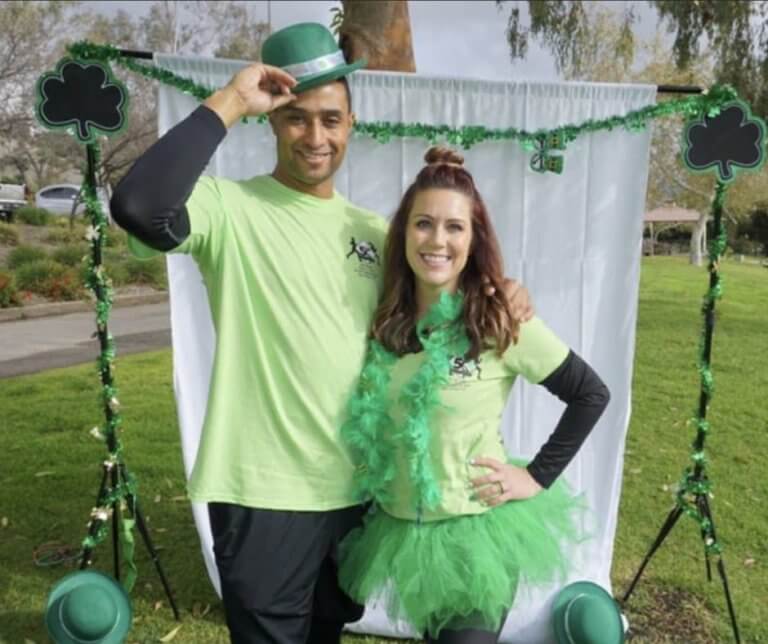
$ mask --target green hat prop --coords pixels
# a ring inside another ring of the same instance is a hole
[[[365,66],[367,62],[364,58],[348,64],[333,35],[325,25],[317,23],[299,23],[280,30],[269,36],[262,46],[261,58],[263,63],[280,68],[295,78],[298,83],[293,89],[293,93],[299,93],[338,79]]]
[[[55,644],[119,644],[124,642],[130,628],[132,617],[132,610],[128,596],[122,586],[112,578],[100,572],[87,570],[73,573],[60,580],[54,587],[49,596],[46,608],[45,621],[50,636]]]
[[[623,644],[625,640],[621,613],[617,604],[611,595],[598,585],[587,581],[579,581],[571,584],[562,589],[555,599],[552,610],[553,627],[558,644]]]

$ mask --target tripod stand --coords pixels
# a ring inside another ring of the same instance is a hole
[[[722,181],[718,181],[713,206],[715,236],[710,244],[709,287],[702,310],[704,317],[704,332],[699,365],[701,376],[701,389],[696,420],[697,434],[692,446],[693,451],[691,457],[695,466],[687,468],[678,489],[675,507],[671,510],[621,601],[622,605],[627,603],[646,566],[683,514],[690,516],[698,522],[704,547],[707,580],[712,581],[710,555],[718,556],[717,567],[722,582],[734,637],[737,644],[741,641],[720,546],[717,540],[709,500],[710,483],[705,471],[706,465],[704,446],[709,426],[706,416],[707,408],[713,392],[713,381],[710,369],[711,352],[715,318],[715,302],[720,296],[719,260],[725,249],[727,239],[722,220],[722,208],[727,187]]]
[[[680,518],[684,513],[693,514],[695,518],[701,517],[708,530],[702,528],[701,534],[704,545],[706,571],[708,581],[712,581],[710,554],[718,556],[717,569],[722,582],[735,642],[741,642],[734,608],[730,592],[724,563],[720,549],[717,545],[715,529],[707,494],[701,492],[694,495],[693,510],[689,507],[683,506],[678,502],[670,512],[640,566],[628,589],[621,600],[622,605],[627,603],[636,585],[650,560]],[[708,488],[708,481],[705,476],[696,480]]]
[[[127,513],[135,522],[154,564],[176,619],[180,620],[180,615],[136,497],[133,477],[129,474],[120,454],[122,449],[117,436],[120,421],[111,365],[114,354],[114,342],[108,331],[107,319],[111,304],[110,286],[102,270],[102,250],[106,225],[106,220],[98,204],[96,188],[97,145],[90,142],[86,147],[87,153],[87,173],[84,187],[87,206],[92,221],[91,244],[91,270],[88,279],[88,285],[96,296],[97,332],[101,351],[99,361],[100,374],[103,390],[103,400],[106,423],[104,437],[110,457],[103,464],[103,471],[97,499],[97,507],[92,511],[88,534],[84,541],[80,568],[84,569],[91,564],[91,554],[94,546],[102,540],[108,530],[108,520],[111,515],[114,576],[120,582],[120,547],[119,534],[121,506],[125,501]]]
[[[157,553],[146,525],[144,518],[133,490],[133,482],[123,462],[105,461],[103,465],[103,473],[97,499],[97,507],[92,514],[87,542],[89,544],[95,540],[101,531],[106,529],[106,525],[110,515],[112,520],[112,538],[114,577],[120,582],[120,544],[118,534],[121,510],[120,496],[124,494],[127,512],[135,522],[156,569],[176,620],[180,620],[180,614]],[[86,544],[82,553],[80,569],[84,569],[90,565],[93,546]],[[123,489],[122,494],[116,491]]]

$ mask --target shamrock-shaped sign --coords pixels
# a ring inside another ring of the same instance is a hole
[[[126,122],[128,94],[123,84],[114,78],[108,65],[104,63],[63,58],[58,64],[55,71],[43,74],[37,81],[37,95],[36,115],[43,126],[50,129],[71,129],[81,143],[92,143],[98,135],[114,135],[122,130]]]
[[[721,182],[731,182],[739,169],[757,170],[764,164],[765,156],[766,125],[761,118],[752,116],[748,105],[742,101],[737,100],[724,105],[718,114],[691,122],[686,126],[684,134],[684,162],[692,172],[704,172],[714,168]]]

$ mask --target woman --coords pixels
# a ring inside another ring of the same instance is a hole
[[[596,374],[537,318],[518,326],[511,317],[504,296],[485,296],[483,276],[502,294],[502,259],[487,211],[461,156],[450,150],[434,147],[425,155],[426,164],[405,194],[391,224],[385,250],[384,293],[374,318],[368,355],[341,434],[359,461],[358,490],[375,503],[363,527],[352,532],[341,547],[340,581],[348,594],[361,603],[388,588],[390,616],[405,619],[430,642],[473,644],[495,643],[520,584],[549,583],[566,568],[561,548],[563,540],[576,538],[575,517],[579,505],[557,478],[574,455],[608,403],[608,391]],[[568,404],[551,436],[530,464],[508,460],[499,432],[501,415],[517,374],[545,387]]]

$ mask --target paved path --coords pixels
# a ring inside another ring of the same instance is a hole
[[[98,356],[98,344],[93,335],[95,331],[95,319],[93,311],[43,318],[5,322],[0,325],[0,378],[4,378],[93,361]],[[171,343],[169,309],[168,301],[160,303],[112,309],[109,324],[110,330],[115,339],[119,356],[168,347]]]

